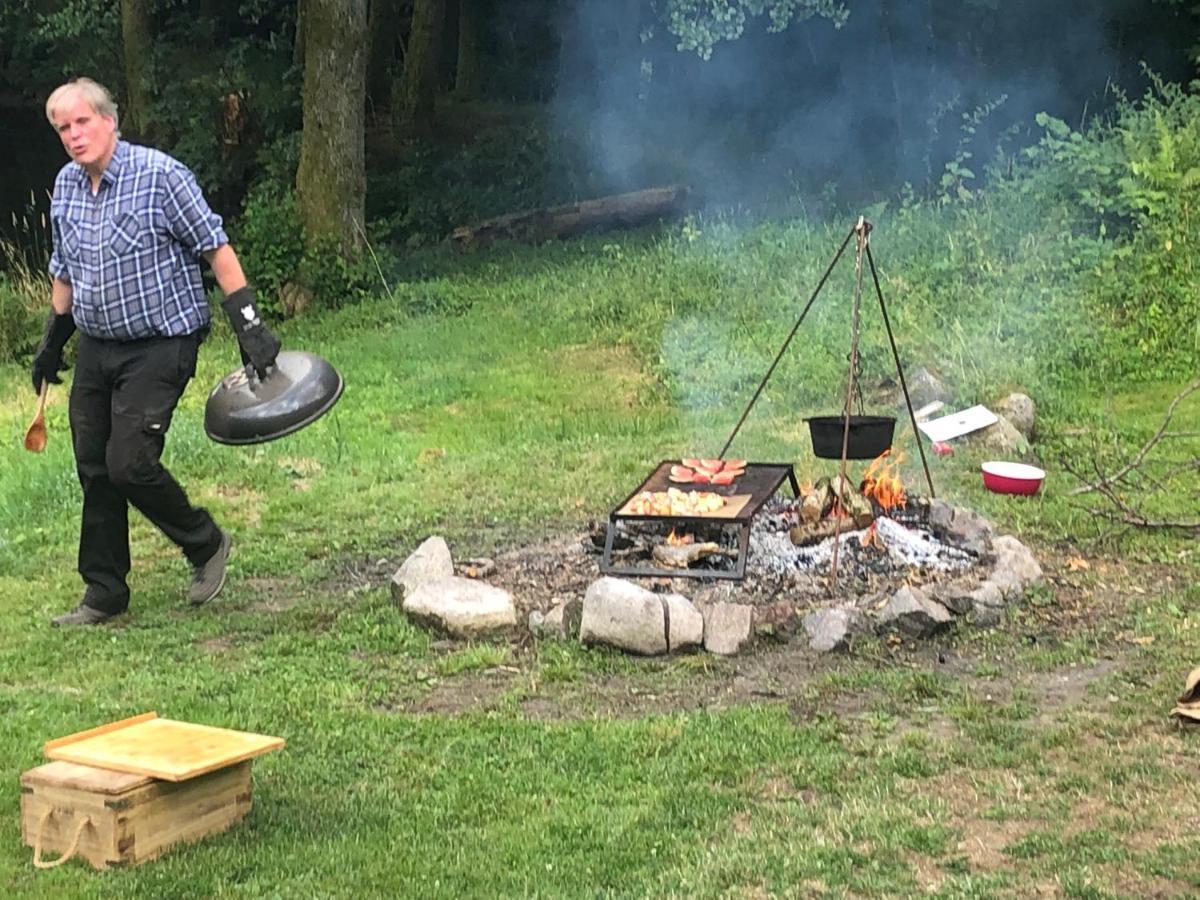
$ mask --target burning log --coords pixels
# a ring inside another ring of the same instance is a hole
[[[803,523],[793,526],[788,533],[793,545],[799,547],[804,547],[812,545],[834,536],[835,532],[845,532],[849,530],[849,522],[844,516],[839,528],[836,515],[813,523]]]
[[[830,481],[831,489],[837,499],[840,507],[853,521],[856,527],[862,528],[871,524],[875,517],[874,511],[869,501],[854,487],[840,476],[837,476]]]
[[[455,228],[449,236],[450,243],[462,247],[483,247],[498,239],[520,240],[535,243],[577,235],[585,232],[634,227],[660,219],[677,217],[686,211],[688,189],[682,185],[662,188],[655,188],[552,207],[547,207],[508,214],[473,225]]]
[[[821,477],[810,492],[805,495],[801,503],[800,514],[801,520],[806,523],[811,524],[818,522],[829,513],[832,508],[834,498],[830,484],[830,480],[826,477]]]
[[[722,552],[720,545],[714,542],[705,542],[701,543],[671,544],[666,543],[655,545],[652,549],[652,556],[654,560],[669,568],[687,568],[690,564],[708,556]]]

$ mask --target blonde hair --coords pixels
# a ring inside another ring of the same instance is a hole
[[[52,127],[58,127],[53,115],[66,105],[69,100],[76,97],[84,100],[101,117],[111,117],[114,121],[114,125],[118,125],[118,107],[105,87],[89,78],[81,77],[72,80],[60,86],[53,91],[46,102],[46,116]]]

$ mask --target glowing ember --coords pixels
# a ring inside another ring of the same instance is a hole
[[[892,452],[890,447],[873,461],[866,472],[860,488],[862,493],[873,500],[886,512],[906,505],[907,497],[899,475],[899,466],[903,459],[902,453],[894,459],[890,458]]]
[[[884,550],[884,544],[878,531],[877,524],[878,520],[875,520],[868,528],[864,530],[859,538],[859,544],[863,547],[876,547]]]

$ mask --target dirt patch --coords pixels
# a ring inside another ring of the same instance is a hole
[[[501,705],[506,694],[520,684],[520,674],[497,669],[476,674],[472,677],[459,676],[437,682],[427,694],[403,705],[401,711],[409,713],[443,715],[454,715],[466,712],[483,712],[497,708]]]
[[[1026,685],[1031,691],[1039,711],[1036,721],[1040,723],[1052,719],[1063,710],[1083,705],[1092,687],[1122,669],[1119,659],[1105,659],[1089,666],[1071,666],[1051,672],[1030,674],[1026,680]]]

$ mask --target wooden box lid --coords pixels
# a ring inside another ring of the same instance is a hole
[[[243,761],[280,748],[286,742],[281,738],[159,718],[154,711],[47,742],[43,751],[48,758],[93,767],[172,781],[181,781]]]
[[[54,761],[37,767],[22,774],[21,783],[25,787],[42,786],[79,790],[107,795],[118,795],[150,783],[155,780],[149,776],[96,768],[63,761]]]

